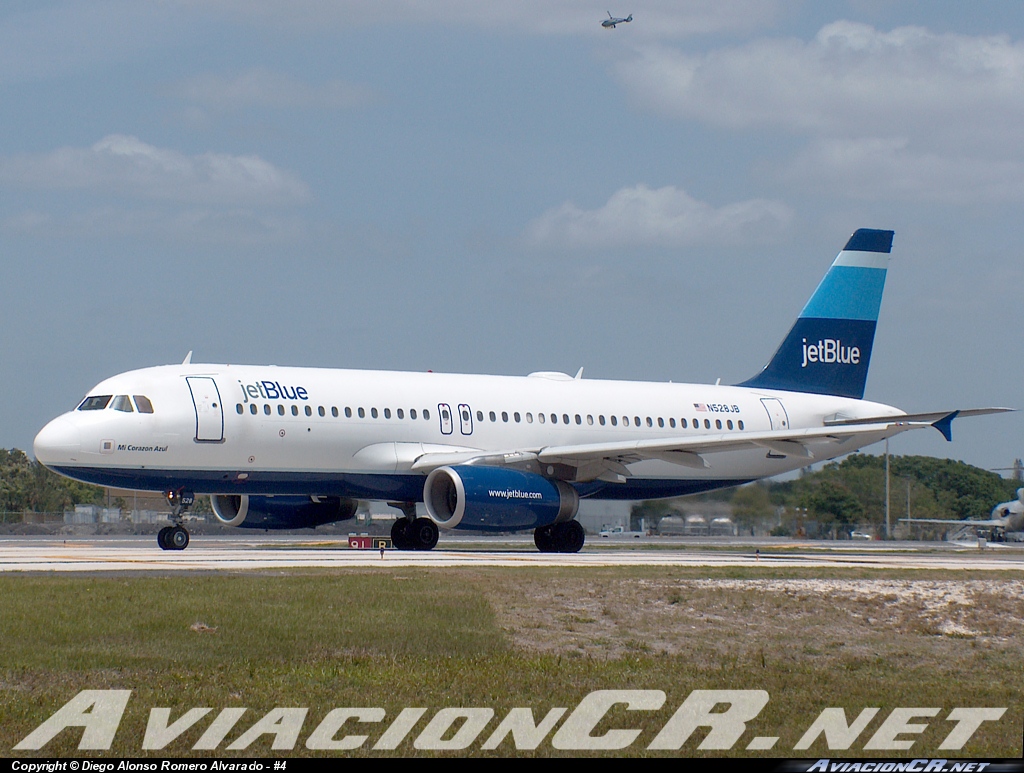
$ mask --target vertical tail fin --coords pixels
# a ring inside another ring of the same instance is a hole
[[[833,395],[862,399],[864,392],[870,358],[894,232],[888,230],[858,229],[837,257],[771,360],[759,374],[738,386]]]

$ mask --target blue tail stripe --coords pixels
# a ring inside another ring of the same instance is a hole
[[[800,314],[800,318],[808,318],[864,320],[877,320],[886,276],[886,269],[839,266],[834,265],[827,274]]]
[[[887,253],[891,253],[894,232],[890,230],[858,229],[851,237],[843,251],[853,251]]]

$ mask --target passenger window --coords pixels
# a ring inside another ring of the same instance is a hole
[[[502,419],[503,422],[507,423],[508,421],[508,414],[506,411],[502,411],[501,415]]]
[[[291,412],[293,416],[297,416],[298,414],[298,408],[296,405],[292,405],[291,408]]]
[[[479,410],[476,413],[476,415],[477,421],[482,422],[484,419],[483,412]]]
[[[531,412],[527,412],[525,415],[526,421],[528,423],[533,423],[533,416]]]
[[[563,423],[567,425],[570,424],[570,419],[568,414],[563,414],[562,419],[563,419]]]
[[[277,407],[278,409],[278,413],[281,417],[285,415],[285,408],[283,404],[279,404]]]
[[[333,418],[337,418],[339,415],[339,411],[337,407],[332,406],[332,410],[331,408]]]
[[[552,424],[556,424],[558,423],[558,419],[557,414],[552,413],[551,415],[550,413],[550,419]]]
[[[269,404],[264,404],[263,408],[265,415],[270,415],[271,413],[271,408]]]
[[[581,425],[582,423],[581,415],[577,414],[574,417],[577,425]]]
[[[594,420],[593,416],[588,414],[587,417],[587,423],[592,426],[594,424]]]
[[[664,428],[665,424],[663,417],[659,417],[658,420],[658,425],[660,428]]]
[[[141,395],[133,395],[138,412],[143,413],[150,414],[154,413],[153,405],[152,404],[148,397]]]
[[[623,426],[628,426],[630,425],[630,421],[628,416],[623,416],[622,418],[622,422]]]
[[[495,422],[496,420],[496,415],[494,411],[490,411],[489,414],[489,418],[491,422]]]
[[[540,424],[544,424],[546,420],[545,415],[546,414],[540,413],[538,415],[538,420]]]
[[[371,411],[371,417],[375,419],[379,417],[378,409],[372,406]]]
[[[401,420],[402,419],[404,419],[404,410],[399,408],[398,410],[397,408],[397,418]]]
[[[365,418],[365,412],[364,408],[360,407],[358,409],[358,417],[361,418]]]
[[[681,428],[686,429],[688,428],[688,424],[687,419],[684,418],[680,420],[680,424]]]
[[[669,422],[670,428],[675,428],[676,426],[676,421],[674,417],[670,417]]]
[[[250,412],[253,416],[257,414],[257,409],[256,405],[251,403],[250,406]]]
[[[603,414],[599,415],[598,419],[599,423],[601,426],[605,426],[605,418]]]
[[[610,417],[611,425],[613,426],[617,426],[617,417],[613,415]]]
[[[633,418],[635,418],[635,425],[639,427],[640,425],[641,427],[641,421],[639,416]]]
[[[732,430],[733,428],[733,424],[732,420],[727,420],[727,429]]]
[[[653,427],[653,422],[651,417],[647,417],[646,421],[648,428]]]
[[[722,424],[721,420],[716,420],[715,424],[717,429],[722,429]]]
[[[242,404],[238,403],[240,404],[236,404],[236,412],[241,415],[244,411]]]
[[[429,420],[430,418],[430,414],[428,409],[423,409],[422,413],[424,421],[425,420]]]
[[[410,409],[410,418],[414,420],[417,418],[417,413],[416,409]]]
[[[311,406],[307,405],[304,410],[307,417],[312,415],[312,411]]]
[[[741,420],[739,420],[738,423],[738,428],[739,430],[743,430],[744,428],[744,422]]]
[[[711,424],[709,419],[705,419],[704,421],[704,425],[705,429],[710,429]]]
[[[391,412],[390,408],[386,408],[383,410],[384,418],[386,419],[390,419],[391,417]]]
[[[324,417],[326,414],[325,410],[323,406],[318,406],[318,413],[320,417]]]
[[[519,412],[514,412],[513,416],[514,420],[516,423],[520,423],[521,419]]]
[[[134,412],[129,397],[126,395],[117,395],[114,399],[111,405],[111,409],[123,412]]]
[[[79,406],[77,410],[83,411],[100,410],[104,410],[111,399],[112,395],[105,395],[101,396],[91,396],[86,398]]]

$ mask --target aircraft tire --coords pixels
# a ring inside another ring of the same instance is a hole
[[[190,536],[187,530],[181,526],[175,526],[169,530],[164,540],[171,550],[184,550],[188,545],[190,540]]]
[[[556,525],[553,534],[556,545],[557,552],[566,553],[578,553],[582,548],[585,542],[585,531],[578,521],[573,520]]]
[[[157,534],[157,542],[159,547],[163,550],[170,550],[171,548],[166,541],[167,534],[171,529],[171,527],[162,527]]]
[[[435,547],[439,538],[438,526],[430,518],[418,518],[413,521],[410,531],[411,541],[413,549],[429,551]]]
[[[404,550],[411,549],[410,526],[409,520],[403,517],[396,520],[392,527],[391,532],[392,544],[395,549]]]
[[[556,552],[556,542],[554,534],[554,530],[552,526],[538,527],[534,532],[535,544],[538,550],[543,553]]]

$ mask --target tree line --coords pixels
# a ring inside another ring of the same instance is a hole
[[[635,524],[641,516],[649,526],[664,516],[699,511],[702,501],[726,501],[731,505],[733,516],[742,533],[767,529],[780,536],[813,532],[834,535],[848,534],[858,527],[874,529],[877,534],[884,534],[885,512],[885,456],[854,454],[790,480],[760,482],[709,494],[672,500],[641,502],[634,506],[632,516]],[[955,520],[986,517],[996,504],[1014,499],[1021,483],[959,461],[921,456],[890,456],[890,522],[894,528],[900,518],[911,517]]]
[[[43,465],[32,459],[19,449],[0,449],[0,512],[39,512],[58,513],[73,509],[76,504],[103,504],[104,488],[75,481],[53,473]]]

